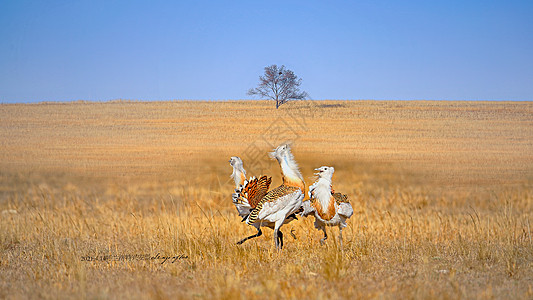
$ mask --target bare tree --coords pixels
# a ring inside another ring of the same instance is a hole
[[[290,100],[300,100],[304,99],[309,95],[304,91],[300,91],[299,87],[302,80],[295,75],[293,71],[286,69],[284,65],[278,68],[276,64],[265,67],[265,72],[263,76],[260,76],[260,81],[257,87],[249,90],[247,94],[252,96],[257,95],[276,101],[276,108]]]

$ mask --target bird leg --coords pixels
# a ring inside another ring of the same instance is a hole
[[[281,250],[281,249],[283,245],[283,235],[280,230],[281,225],[282,226],[285,219],[281,219],[277,220],[274,226],[274,238],[275,246],[277,250]]]
[[[325,240],[328,238],[325,227],[323,227],[321,228],[324,233],[324,237],[320,240],[321,245],[324,245],[325,244]]]
[[[274,231],[274,235],[275,247],[276,249],[280,249],[279,246],[278,230],[279,229],[275,229]]]
[[[239,245],[250,239],[261,236],[262,234],[262,232],[260,228],[258,228],[258,230],[257,234],[249,236],[237,242],[238,246]]]
[[[292,229],[291,229],[290,233],[292,237],[296,240],[297,238],[295,234],[293,232],[296,230]]]
[[[341,226],[340,228],[339,226],[339,236],[340,246],[342,250],[343,245],[342,230]]]
[[[245,222],[248,217],[250,214],[245,215],[242,219],[241,222]]]
[[[282,232],[278,229],[276,229],[275,228],[274,233],[275,246],[277,250],[281,250],[283,246],[283,236]]]
[[[280,247],[281,250],[283,247],[283,235],[281,231],[279,229],[278,232],[278,236]]]

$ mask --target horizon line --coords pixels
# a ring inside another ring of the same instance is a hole
[[[81,103],[116,103],[120,102],[129,103],[154,102],[219,102],[242,101],[275,101],[271,99],[176,99],[156,100],[134,99],[128,99],[116,98],[118,99],[96,100],[86,100],[82,99],[72,100],[40,100],[32,101],[6,102],[0,101],[1,105],[10,104],[58,104]],[[439,101],[446,102],[533,102],[533,100],[504,100],[500,99],[496,100],[479,100],[463,99],[459,100],[439,99],[303,99],[301,100],[289,100],[289,102],[312,101],[367,101],[381,101],[385,102],[390,101],[400,101],[405,102],[409,101],[418,102],[422,102],[426,101],[431,102],[435,102]]]

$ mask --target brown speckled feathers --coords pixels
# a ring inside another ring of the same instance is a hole
[[[264,203],[277,200],[281,197],[288,195],[300,190],[298,187],[282,185],[267,193],[261,200],[257,205],[251,212],[248,218],[248,224],[254,224],[257,219],[258,215],[261,210]]]
[[[341,193],[333,193],[333,196],[337,204],[344,203],[349,203],[347,196]]]
[[[267,195],[271,182],[271,177],[263,176],[262,177],[253,179],[248,182],[241,192],[240,195],[248,199],[248,202],[251,208],[256,208],[258,203]]]

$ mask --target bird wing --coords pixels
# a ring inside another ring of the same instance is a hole
[[[332,195],[337,205],[337,213],[342,216],[346,218],[350,218],[353,214],[353,208],[348,199],[346,195],[341,193],[335,193]]]
[[[297,187],[282,185],[270,191],[258,202],[256,206],[251,212],[248,218],[247,223],[250,225],[256,222],[258,217],[259,213],[263,207],[264,204],[268,202],[274,202],[279,199],[283,197],[294,193],[301,190]]]
[[[349,203],[348,199],[346,195],[341,193],[333,193],[333,196],[337,204],[344,203]]]
[[[240,198],[247,202],[252,209],[256,207],[259,202],[263,199],[268,192],[271,182],[271,177],[263,176],[259,178],[253,178],[248,181],[242,189],[239,194]]]
[[[341,216],[346,218],[350,218],[353,214],[354,213],[353,208],[350,203],[346,202],[342,202],[344,203],[339,204],[337,209],[337,213]]]
[[[301,212],[301,216],[307,217],[308,215],[313,214],[316,210],[314,206],[312,205],[312,201],[314,201],[314,198],[313,200],[309,200],[303,201],[302,207],[303,211]]]

